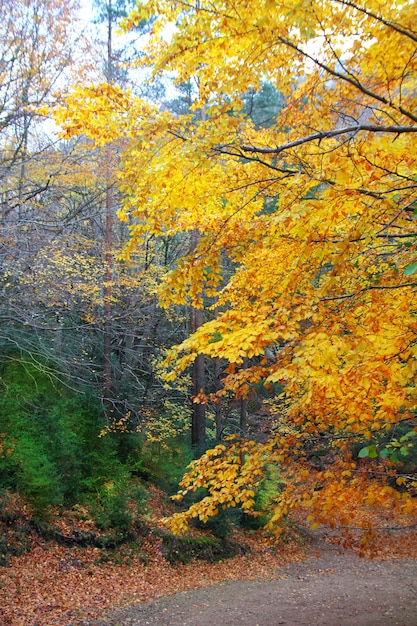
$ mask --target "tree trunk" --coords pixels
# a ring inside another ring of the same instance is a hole
[[[223,435],[224,421],[222,411],[222,403],[219,397],[215,406],[216,441],[220,441]],[[221,365],[220,358],[216,357],[214,360],[214,388],[216,393],[220,391],[223,387],[221,379]],[[218,309],[216,306],[214,313],[216,320],[218,317]]]
[[[206,440],[206,428],[205,405],[201,403],[193,403],[191,437],[193,446],[198,454],[204,452]],[[193,395],[198,395],[199,393],[204,392],[205,380],[205,363],[203,355],[198,355],[193,365],[192,376],[192,387]]]
[[[215,413],[216,435],[216,440],[218,441],[222,440],[224,423],[222,411],[222,403],[220,397],[215,405]],[[219,358],[215,358],[214,363],[214,382],[215,392],[219,392],[222,388],[221,375],[221,364]]]
[[[112,291],[113,265],[113,197],[111,186],[111,157],[110,148],[107,149],[106,160],[105,181],[106,185],[105,208],[105,268],[103,298],[104,315],[103,338],[103,394],[104,406],[108,420],[111,415],[112,365],[111,355],[112,347],[112,307],[111,303]],[[112,15],[112,2],[110,0],[108,4],[107,43],[107,57],[106,80],[109,85],[113,83],[112,61],[112,30],[113,26]]]
[[[239,400],[239,428],[241,437],[246,437],[247,433],[247,418],[248,414],[247,410],[248,406],[247,398],[242,396]],[[246,368],[248,367],[248,359],[244,357],[243,363],[243,367]]]
[[[242,437],[246,437],[247,433],[247,399],[245,398],[240,398],[239,402],[240,404],[240,417],[239,424],[240,436]]]
[[[103,395],[106,412],[110,412],[110,405],[112,381],[112,363],[111,359],[112,337],[112,308],[111,304],[112,288],[113,259],[112,244],[113,244],[112,235],[113,218],[112,195],[110,185],[110,168],[108,165],[106,173],[106,203],[105,226],[105,269],[103,295],[104,305],[103,349],[104,357],[104,362],[103,367],[104,371],[103,380]]]
[[[199,403],[193,403],[192,408],[191,433],[191,444],[199,456],[205,449],[206,437],[206,427],[205,404]],[[192,366],[192,396],[196,396],[200,393],[205,391],[205,361],[204,357],[201,353],[195,360]],[[191,307],[190,318],[190,330],[193,334],[203,323],[203,310]],[[195,250],[197,246],[199,238],[198,231],[191,232],[191,251]]]

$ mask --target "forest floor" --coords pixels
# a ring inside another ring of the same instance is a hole
[[[161,536],[150,533],[133,546],[121,546],[113,551],[73,545],[61,545],[34,535],[31,540],[31,550],[19,556],[11,557],[9,567],[0,567],[0,626],[276,626],[280,625],[339,626],[417,626],[417,530],[414,523],[406,530],[384,531],[373,543],[363,544],[358,536],[350,540],[347,548],[342,540],[331,532],[315,531],[307,535],[297,532],[285,543],[275,541],[265,534],[240,531],[235,538],[246,551],[233,558],[213,563],[197,560],[184,564],[172,565],[163,557]],[[70,534],[73,529],[62,527],[61,531]]]
[[[336,546],[321,541],[311,548],[305,560],[287,565],[274,571],[274,578],[270,580],[246,580],[218,584],[208,588],[183,592],[154,601],[125,608],[108,615],[100,620],[88,620],[80,623],[84,626],[282,626],[387,626],[392,625],[417,626],[417,561],[413,559],[394,559],[386,560],[362,558],[352,551],[342,551]]]
[[[344,549],[334,537],[329,539],[317,535],[308,544],[277,546],[256,539],[250,552],[222,562],[212,564],[196,561],[184,565],[172,566],[162,557],[158,540],[152,539],[144,540],[140,553],[133,556],[128,563],[100,562],[102,555],[97,549],[65,547],[52,544],[38,545],[30,553],[12,559],[11,567],[0,569],[0,626],[276,626],[280,625],[339,626],[417,626],[417,537],[414,529],[389,536],[378,553],[358,555],[359,545]]]

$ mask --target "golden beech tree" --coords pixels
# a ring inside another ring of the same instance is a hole
[[[271,0],[200,0],[193,2],[150,0],[139,5],[126,22],[126,29],[143,19],[154,18],[153,32],[142,63],[152,64],[156,74],[169,70],[179,84],[192,78],[198,86],[191,114],[175,116],[107,87],[99,92],[111,111],[108,125],[92,105],[70,102],[62,122],[69,134],[81,127],[100,143],[115,133],[127,140],[119,182],[125,198],[121,219],[130,222],[131,238],[124,255],[128,256],[148,235],[168,237],[197,231],[199,243],[165,276],[159,291],[165,307],[186,304],[207,310],[206,322],[167,355],[167,378],[172,380],[202,354],[225,362],[222,388],[216,396],[250,397],[255,385],[273,389],[277,382],[285,391],[268,404],[276,426],[268,441],[233,440],[208,451],[193,463],[182,482],[178,498],[205,486],[207,497],[167,521],[174,531],[186,530],[193,517],[205,520],[227,506],[239,506],[249,512],[254,506],[256,490],[270,464],[278,464],[282,489],[270,518],[270,528],[277,529],[293,511],[307,509],[310,522],[347,525],[353,510],[377,504],[388,513],[415,515],[415,505],[405,483],[413,483],[412,467],[405,465],[415,434],[417,348],[416,285],[417,260],[416,229],[417,38],[414,3],[404,1],[290,0],[284,4]],[[245,112],[242,99],[249,90],[259,90],[267,80],[282,95],[286,103],[272,125],[258,127]],[[197,395],[194,402],[207,402],[207,396]]]

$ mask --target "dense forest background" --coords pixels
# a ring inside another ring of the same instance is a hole
[[[174,499],[165,524],[175,533],[197,527],[224,541],[236,527],[268,528],[271,533],[293,532],[295,521],[349,528],[353,513],[378,506],[384,519],[366,515],[358,522],[369,540],[375,524],[412,524],[415,513],[416,435],[416,179],[415,164],[417,35],[414,29],[412,3],[396,1],[385,7],[341,1],[291,2],[285,10],[269,0],[257,3],[252,13],[240,1],[187,4],[148,2],[138,7],[128,0],[95,0],[90,24],[77,0],[12,0],[0,6],[3,29],[0,42],[0,516],[5,532],[0,541],[0,565],[27,546],[17,519],[57,540],[64,535],[60,520],[68,510],[81,524],[90,519],[96,530],[68,536],[103,546],[127,540],[147,524],[149,491],[155,485]]]
[[[124,142],[114,142],[111,147],[97,147],[86,137],[63,139],[51,117],[45,118],[46,107],[52,112],[74,85],[83,88],[90,81],[115,82],[176,115],[190,110],[192,85],[186,82],[176,90],[171,84],[146,85],[143,71],[125,70],[128,60],[140,55],[143,35],[150,29],[144,20],[133,36],[116,36],[117,25],[135,5],[128,2],[95,2],[92,8],[94,23],[86,24],[84,8],[76,2],[32,1],[3,4],[1,17],[7,28],[1,42],[1,303],[0,496],[2,520],[14,522],[19,513],[41,524],[71,507],[85,505],[99,528],[127,534],[136,518],[143,513],[149,481],[173,494],[183,471],[198,450],[191,436],[191,375],[186,373],[178,384],[167,384],[161,376],[161,362],[167,349],[187,338],[191,325],[189,306],[178,306],[168,312],[160,308],[156,291],[163,275],[172,268],[188,246],[187,237],[159,238],[150,235],[144,246],[126,261],[119,256],[129,238],[128,228],[115,216],[123,201],[116,174]],[[241,402],[230,400],[220,413],[214,403],[204,413],[208,437],[198,443],[199,450],[228,434],[240,432]],[[279,109],[281,97],[267,85],[260,96],[250,96],[254,116],[271,115]],[[14,536],[5,537],[1,546],[4,564],[13,550]],[[214,366],[205,372],[209,388],[216,390],[216,371]]]

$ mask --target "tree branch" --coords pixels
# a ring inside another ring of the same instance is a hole
[[[352,298],[356,297],[362,293],[372,290],[392,290],[396,289],[405,288],[417,287],[417,282],[411,282],[409,283],[404,283],[396,285],[370,285],[361,289],[354,293],[338,295],[339,296],[325,297],[320,299],[321,302],[331,301]]]
[[[286,168],[287,169],[281,168],[276,166],[271,163],[267,163],[259,158],[249,157],[242,153],[243,148],[236,148],[234,152],[229,145],[224,145],[222,146],[217,146],[213,151],[226,155],[245,159],[246,161],[250,161],[264,165],[269,168],[273,170],[277,171],[286,175],[292,175],[300,173],[298,170]],[[257,150],[252,150],[252,152],[257,152]]]
[[[241,146],[241,151],[264,154],[277,154],[295,147],[317,140],[321,140],[345,134],[365,131],[374,133],[378,132],[385,133],[401,134],[406,133],[417,133],[417,126],[382,126],[366,124],[359,124],[326,131],[320,131],[274,148],[265,148],[247,145]]]
[[[286,38],[278,35],[276,39],[283,44],[293,49],[303,56],[311,60],[316,65],[321,68],[330,75],[349,83],[364,94],[369,96],[369,97],[389,106],[391,106],[398,109],[402,114],[416,122],[417,122],[417,115],[415,115],[400,105],[396,107],[391,101],[383,96],[381,96],[366,88],[357,78],[347,75],[342,74],[333,69],[329,66],[321,62],[316,58],[300,48],[299,46]]]
[[[417,35],[413,31],[407,30],[398,25],[394,22],[389,21],[367,9],[356,4],[348,0],[333,0],[333,1],[350,7],[358,11],[363,13],[390,28],[391,28],[397,32],[408,37],[417,43]]]

